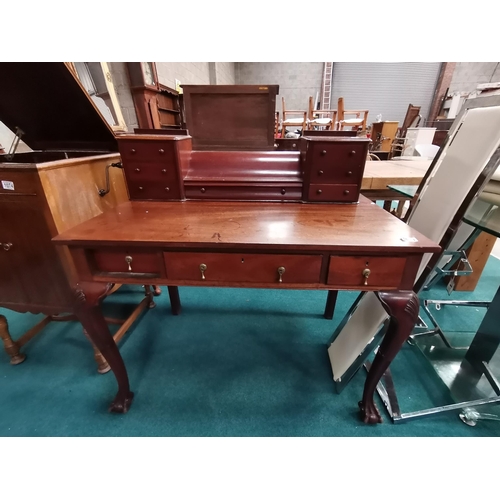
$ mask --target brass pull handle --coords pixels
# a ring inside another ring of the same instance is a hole
[[[204,273],[207,269],[207,265],[202,263],[203,264],[200,264],[199,268],[201,272],[201,279],[204,280],[206,279]]]
[[[369,285],[368,284],[368,279],[371,273],[370,269],[366,268],[363,272],[363,277],[365,278],[364,283],[365,286]]]
[[[12,246],[12,243],[4,243],[2,246],[5,251],[9,251]]]
[[[280,267],[277,269],[279,276],[279,283],[281,283],[283,282],[282,277],[285,272],[285,267]]]
[[[126,256],[125,259],[125,261],[128,265],[128,271],[132,271],[131,264],[133,260],[134,259],[130,256]]]

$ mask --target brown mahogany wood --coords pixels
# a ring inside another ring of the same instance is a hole
[[[193,150],[274,150],[274,139],[276,96],[279,90],[279,85],[182,85],[186,117],[186,126],[193,138]]]
[[[381,423],[382,419],[373,399],[375,389],[377,384],[402,346],[413,330],[419,313],[419,299],[413,291],[397,292],[379,292],[377,295],[382,305],[390,317],[389,326],[370,369],[365,385],[362,399],[359,403],[362,420],[366,423]]]
[[[434,252],[440,248],[433,242],[379,207],[362,196],[358,205],[288,204],[237,202],[126,202],[53,238],[58,244],[79,245],[89,248],[100,248],[112,246],[141,246],[163,248],[194,247],[204,249],[225,249],[246,246],[254,250],[266,251],[287,248],[293,250],[334,250],[338,252],[357,252],[361,255],[382,253],[403,254]]]
[[[316,137],[303,137],[301,144],[301,167],[304,174],[303,193],[304,200],[319,202],[354,202],[358,200],[370,140],[365,138],[349,137],[326,137],[322,136]]]
[[[108,361],[117,379],[119,391],[110,409],[121,412],[127,411],[132,398],[124,365],[114,342],[109,341],[110,333],[99,309],[100,286],[111,280],[123,283],[144,283],[145,271],[158,271],[160,277],[149,279],[150,283],[193,286],[218,286],[307,289],[391,290],[387,295],[380,295],[390,307],[392,326],[366,383],[361,408],[365,422],[378,422],[379,416],[373,401],[373,393],[378,381],[413,326],[415,315],[406,311],[413,308],[414,295],[411,291],[423,253],[438,251],[440,247],[362,196],[359,204],[343,205],[192,201],[186,202],[127,202],[56,237],[56,243],[69,245],[80,278],[76,313],[93,341]],[[336,293],[330,291],[325,314],[332,315]]]

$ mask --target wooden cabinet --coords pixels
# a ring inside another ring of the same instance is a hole
[[[371,130],[371,138],[373,142],[373,152],[390,152],[393,142],[397,135],[399,122],[397,121],[384,121],[382,122],[376,122],[372,123]]]
[[[303,187],[303,199],[307,201],[322,202],[358,202],[359,193],[369,146],[369,139],[352,137],[332,137],[312,136],[301,138],[301,162],[304,182]]]
[[[67,160],[33,163],[6,162],[5,158],[0,158],[0,181],[10,182],[14,189],[3,189],[0,184],[0,243],[10,245],[8,250],[0,249],[0,305],[21,312],[42,312],[50,315],[72,310],[71,278],[74,266],[66,249],[55,247],[50,240],[61,232],[116,206],[117,204],[128,200],[127,192],[123,174],[120,169],[110,169],[110,192],[104,197],[99,196],[98,189],[105,186],[105,166],[120,159],[117,153]]]
[[[49,315],[72,312],[74,302],[72,287],[76,279],[74,263],[67,248],[54,246],[51,239],[61,233],[128,200],[127,190],[122,169],[108,167],[120,161],[114,134],[69,68],[63,63],[2,63],[0,69],[0,120],[13,131],[18,127],[23,131],[22,140],[35,151],[0,155],[0,280],[0,306],[20,312],[43,313]],[[22,362],[25,357],[18,348],[42,328],[37,325],[23,336],[23,342],[19,344],[11,339],[4,320],[1,325],[0,334],[13,365]],[[106,188],[106,170],[109,170],[109,192],[103,197],[98,191]],[[47,324],[44,319],[39,325]]]
[[[155,63],[153,62],[128,62],[127,66],[130,82],[130,86],[134,101],[134,105],[140,129],[180,129],[184,127],[184,121],[182,109],[181,97],[178,92],[166,86],[159,83]]]

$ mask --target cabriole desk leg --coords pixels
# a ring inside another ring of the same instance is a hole
[[[419,302],[417,295],[411,291],[405,292],[378,292],[377,296],[385,310],[390,316],[390,321],[388,329],[372,364],[365,383],[362,401],[358,403],[364,423],[382,423],[382,418],[374,402],[374,392],[379,381],[402,346],[411,333],[418,318]]]
[[[103,315],[100,308],[100,303],[106,296],[112,285],[99,283],[79,283],[75,288],[75,299],[74,312],[92,341],[105,358],[114,374],[118,384],[118,391],[114,400],[111,404],[109,410],[113,412],[122,413],[126,413],[130,406],[133,398],[133,394],[130,390],[128,377],[125,365]]]
[[[26,359],[26,355],[20,352],[20,348],[17,342],[13,340],[10,334],[6,317],[0,314],[0,338],[3,342],[5,352],[10,356],[10,363],[14,365],[22,363]]]

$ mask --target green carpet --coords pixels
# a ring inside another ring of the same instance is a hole
[[[119,345],[128,370],[135,399],[127,415],[109,414],[107,408],[117,389],[113,374],[99,375],[88,343],[78,323],[53,323],[23,349],[28,357],[22,365],[10,366],[6,353],[0,352],[0,436],[500,436],[500,422],[480,421],[476,427],[464,426],[455,412],[392,425],[379,399],[377,403],[384,418],[384,424],[369,427],[358,420],[357,403],[362,393],[366,373],[360,370],[341,394],[335,392],[325,343],[356,297],[356,293],[340,292],[334,320],[329,322],[322,317],[326,296],[325,291],[305,291],[199,288],[181,287],[180,293],[183,306],[182,315],[175,317],[170,314],[167,290],[156,300],[158,307],[144,314]],[[392,365],[397,390],[403,412],[411,411],[451,402],[440,381],[435,378],[426,360],[411,346],[405,345]],[[476,293],[454,293],[457,298],[492,299],[500,280],[500,261],[490,257]],[[139,287],[124,287],[106,301],[106,314],[121,317],[141,299],[142,293]],[[443,311],[443,326],[452,325],[459,331],[477,328],[485,311]],[[0,309],[0,313],[6,315],[13,336],[18,337],[42,317]],[[425,297],[448,297],[444,287],[436,286]]]

